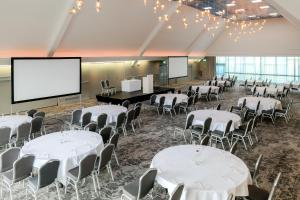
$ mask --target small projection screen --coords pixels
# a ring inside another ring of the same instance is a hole
[[[170,80],[172,78],[186,77],[188,74],[188,57],[169,57],[168,62],[169,76]]]
[[[32,101],[71,95],[81,94],[81,58],[68,58],[70,57],[62,58],[57,58],[12,58],[11,61],[12,69],[11,67],[12,99],[13,104]]]

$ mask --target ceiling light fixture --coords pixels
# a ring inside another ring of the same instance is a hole
[[[263,1],[261,0],[253,0],[250,2],[255,3],[261,3]]]
[[[267,9],[271,6],[266,5],[264,6],[260,6],[260,9]]]
[[[74,4],[74,5],[70,11],[71,14],[76,14],[81,10],[85,3],[85,0],[73,0],[75,1]],[[95,5],[96,12],[98,12],[99,13],[102,7],[100,0],[96,0]],[[145,4],[147,3],[145,2],[144,2]]]

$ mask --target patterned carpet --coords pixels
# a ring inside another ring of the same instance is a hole
[[[178,115],[173,119],[168,116],[159,116],[153,111],[144,109],[141,115],[143,121],[141,129],[138,129],[135,136],[131,131],[127,137],[121,136],[119,143],[119,148],[117,151],[121,167],[117,166],[113,159],[112,165],[115,181],[112,181],[106,170],[100,174],[101,190],[100,198],[96,198],[94,193],[92,180],[87,180],[84,185],[80,187],[81,199],[120,199],[122,186],[138,178],[149,166],[154,155],[162,149],[183,143],[182,137],[173,138],[172,134],[175,126],[183,127],[187,116],[183,114]],[[251,170],[254,166],[256,161],[260,153],[264,156],[258,181],[259,185],[269,191],[278,172],[282,171],[282,178],[278,186],[274,199],[287,200],[300,200],[300,120],[299,107],[300,97],[297,93],[290,96],[296,102],[294,108],[294,116],[288,125],[281,119],[277,120],[274,127],[271,122],[267,121],[258,124],[257,133],[260,141],[247,151],[240,144],[237,154],[248,165]],[[46,123],[51,124],[56,122],[52,118],[66,119],[68,117],[65,113],[80,106],[76,104],[42,109],[48,113]],[[222,105],[222,109],[227,109],[229,106],[237,104],[237,98],[245,95],[243,89],[231,89],[225,93],[225,100],[219,101]],[[57,199],[55,187],[51,187],[48,193],[46,189],[39,194],[39,199]],[[168,196],[163,188],[156,184],[154,192],[154,199],[158,200],[163,199],[168,199]],[[25,191],[22,185],[17,185],[14,191],[14,199],[25,199]],[[75,191],[69,186],[67,194],[63,194],[63,189],[60,189],[64,199],[76,199]],[[217,105],[218,101],[210,102],[199,102],[199,108],[210,107]],[[87,107],[96,104],[95,100],[84,101],[84,106]],[[59,126],[55,124],[47,127],[50,132],[58,130]],[[9,199],[8,193],[6,192],[4,198]]]

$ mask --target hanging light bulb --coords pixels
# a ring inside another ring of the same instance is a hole
[[[101,9],[101,5],[100,0],[96,0],[96,11],[99,13]]]
[[[84,2],[82,1],[84,0],[76,0],[76,6],[78,10],[81,10],[82,7]]]
[[[70,11],[71,14],[76,14],[77,12],[77,8],[75,7],[73,7]]]

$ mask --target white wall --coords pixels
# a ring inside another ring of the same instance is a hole
[[[252,35],[243,35],[239,41],[235,42],[229,39],[228,30],[224,31],[206,51],[207,55],[212,56],[224,55],[239,56],[300,56],[300,30],[296,28],[286,20],[282,18],[278,19],[273,19],[267,20],[264,29],[260,32],[256,33]]]

